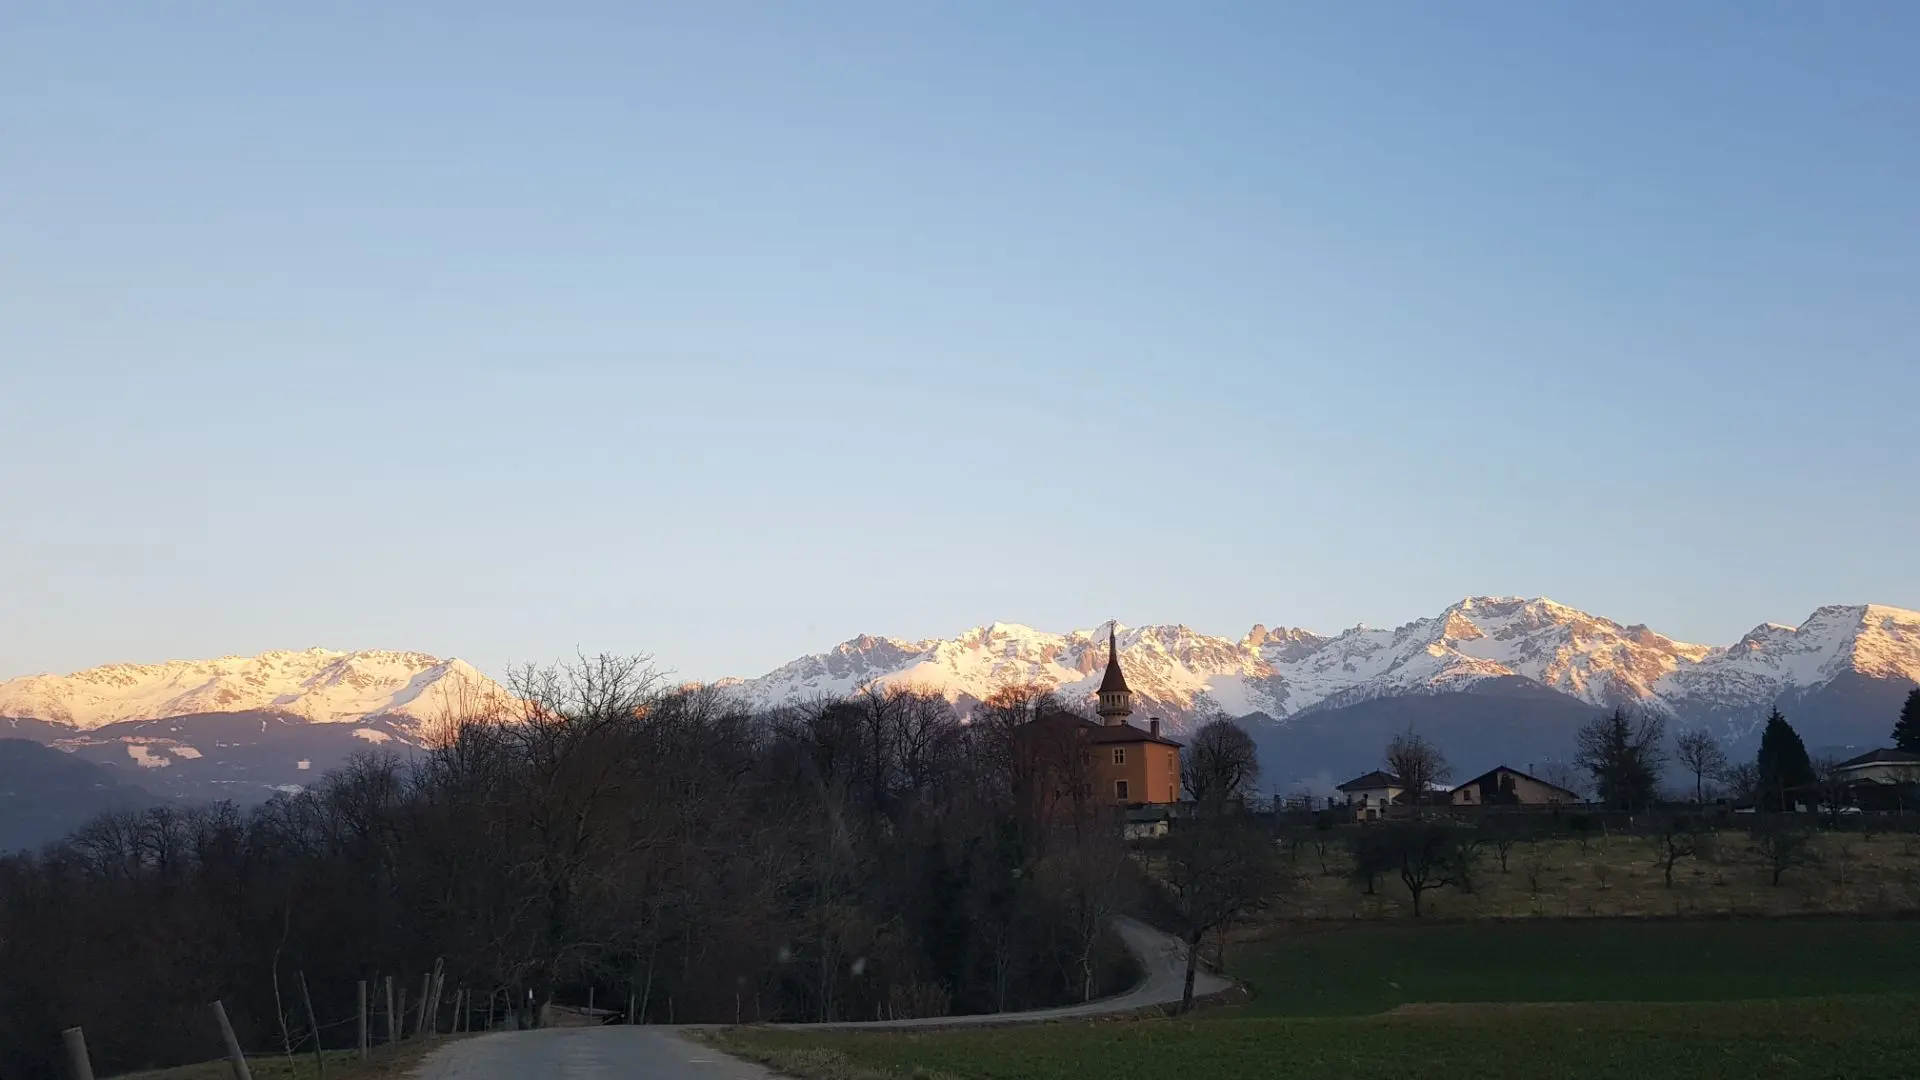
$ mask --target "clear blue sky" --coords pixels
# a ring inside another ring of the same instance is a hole
[[[1728,641],[1761,620],[1796,621],[1821,602],[1920,602],[1920,6],[1909,3],[491,4],[12,4],[0,29],[0,674],[322,644],[459,654],[489,669],[586,650],[646,651],[690,678],[754,673],[859,633],[942,635],[995,619],[1063,629],[1113,617],[1240,635],[1255,621],[1328,630],[1418,618],[1467,593],[1536,593],[1694,640]]]

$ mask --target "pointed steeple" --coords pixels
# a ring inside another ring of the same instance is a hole
[[[1117,651],[1117,635],[1110,623],[1109,657],[1099,692],[1104,693],[1112,691],[1130,692],[1123,675]]]
[[[1131,693],[1125,681],[1118,658],[1117,635],[1114,627],[1110,623],[1109,646],[1109,656],[1102,682],[1099,688],[1097,712],[1108,726],[1124,725],[1131,714]]]

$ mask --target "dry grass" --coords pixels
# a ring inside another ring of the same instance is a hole
[[[1665,888],[1654,841],[1630,835],[1595,835],[1584,843],[1566,836],[1514,846],[1503,873],[1493,850],[1483,850],[1472,893],[1451,887],[1426,894],[1427,918],[1772,916],[1822,914],[1880,915],[1920,910],[1920,838],[1913,835],[1831,833],[1819,835],[1820,864],[1789,870],[1776,888],[1742,830],[1728,829],[1714,834],[1709,854],[1677,863],[1673,889]],[[1292,855],[1293,883],[1268,912],[1266,921],[1411,919],[1413,911],[1405,889],[1394,875],[1382,875],[1372,896],[1346,877],[1351,862],[1344,849],[1329,850],[1324,865],[1310,843]]]

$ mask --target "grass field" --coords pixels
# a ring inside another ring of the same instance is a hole
[[[1727,828],[1715,833],[1704,857],[1677,862],[1674,888],[1666,888],[1651,840],[1628,835],[1596,835],[1583,842],[1564,836],[1513,846],[1503,872],[1493,852],[1484,850],[1472,893],[1450,888],[1427,894],[1427,915],[1441,918],[1848,914],[1880,914],[1920,909],[1920,833],[1822,833],[1817,841],[1818,864],[1790,869],[1776,887],[1741,829]],[[1412,918],[1406,890],[1391,875],[1380,879],[1372,896],[1346,878],[1350,862],[1337,833],[1320,848],[1311,835],[1292,854],[1290,887],[1274,899],[1273,918],[1380,921]]]
[[[1804,920],[1640,923],[1577,920],[1376,926],[1324,931],[1241,948],[1231,968],[1254,988],[1251,1002],[1186,1018],[1084,1022],[945,1033],[803,1033],[734,1028],[715,1037],[725,1048],[810,1080],[1189,1080],[1271,1080],[1329,1076],[1344,1080],[1454,1074],[1489,1080],[1526,1077],[1605,1078],[1911,1078],[1920,1075],[1920,923]]]
[[[1803,1002],[1620,1004],[1445,1009],[1425,1015],[1306,1019],[1227,1017],[1059,1025],[926,1035],[728,1032],[721,1045],[793,1074],[823,1080],[898,1078],[974,1080],[1280,1080],[1327,1077],[1343,1080],[1402,1080],[1416,1076],[1468,1076],[1480,1080],[1666,1080],[1846,1079],[1911,1080],[1920,1068],[1920,997],[1821,998]]]
[[[1253,988],[1254,997],[1244,1010],[1257,1015],[1350,1015],[1382,1012],[1408,1003],[1452,1002],[1714,1001],[1920,991],[1920,921],[1791,920],[1627,921],[1577,919],[1378,926],[1325,931],[1239,949],[1229,955],[1229,972]]]

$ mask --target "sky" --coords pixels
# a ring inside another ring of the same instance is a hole
[[[587,652],[644,653],[689,679],[755,674],[861,633],[928,638],[999,620],[1052,628],[1175,622],[1238,638],[1255,622],[1328,631],[1426,617],[1468,594],[1540,595],[1685,639],[1720,643],[1833,602],[1920,606],[1920,19],[1913,3],[1014,3],[94,4],[12,3],[0,16],[0,676],[318,645],[456,654],[490,671]]]

